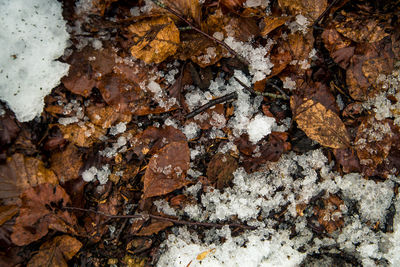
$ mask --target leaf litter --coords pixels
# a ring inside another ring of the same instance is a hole
[[[270,1],[258,0],[236,1],[117,1],[78,0],[75,4],[65,3],[64,18],[69,22],[71,45],[61,59],[70,64],[70,72],[46,99],[46,107],[40,118],[27,123],[19,123],[4,104],[0,109],[0,179],[0,229],[8,251],[23,251],[13,264],[66,266],[88,261],[95,265],[236,266],[245,262],[247,266],[347,265],[352,266],[399,265],[399,220],[398,177],[400,168],[399,115],[400,92],[399,33],[395,17],[399,7],[387,2],[375,5],[367,1]],[[11,260],[1,253],[0,260],[6,262]],[[193,118],[185,119],[193,111]]]

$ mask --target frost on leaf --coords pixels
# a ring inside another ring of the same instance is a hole
[[[143,198],[147,198],[166,194],[182,187],[190,183],[191,182],[185,179],[187,170],[189,169],[190,151],[187,142],[172,142],[163,148],[151,158],[144,176],[144,194]]]
[[[46,242],[42,245],[41,245],[38,253],[32,257],[28,264],[28,267],[41,266],[55,266],[59,267],[68,266],[67,261],[71,259],[80,249],[82,247],[82,243],[76,239],[70,236],[66,235],[61,235],[63,236],[58,236],[51,240]]]
[[[312,100],[306,100],[299,107],[294,109],[293,96],[291,99],[291,105],[295,115],[294,119],[295,119],[300,129],[306,133],[308,137],[320,143],[321,145],[332,148],[345,148],[349,146],[350,140],[344,124],[341,120],[338,115],[321,104]]]
[[[26,245],[39,239],[47,234],[50,229],[62,232],[76,234],[75,227],[77,223],[75,216],[67,211],[63,211],[60,209],[69,203],[70,199],[68,195],[61,186],[46,183],[28,189],[23,192],[21,196],[22,201],[22,205],[20,209],[20,213],[16,220],[11,237],[12,242],[17,245],[20,246]]]
[[[180,41],[179,36],[179,31],[172,20],[167,17],[161,17],[159,18],[154,18],[150,20],[144,20],[131,25],[128,28],[132,35],[133,42],[135,43],[130,50],[133,56],[142,60],[148,64],[153,63],[159,63],[163,61],[168,57],[175,54]]]

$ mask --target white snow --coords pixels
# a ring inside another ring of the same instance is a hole
[[[97,168],[93,166],[82,173],[82,177],[85,182],[90,182],[96,179],[101,183],[99,184],[103,184],[107,183],[109,175],[111,174],[111,171],[109,169],[109,165],[107,164],[103,166],[102,167],[101,169],[97,169]]]
[[[22,122],[29,121],[40,115],[44,106],[44,98],[60,82],[60,78],[68,73],[69,65],[56,61],[63,54],[68,42],[69,36],[66,30],[66,23],[63,19],[61,4],[55,0],[1,0],[0,6],[0,99],[4,100],[14,112],[18,120]]]
[[[275,123],[275,119],[270,117],[265,116],[258,114],[250,122],[247,128],[250,141],[255,144],[256,143],[266,136],[270,134],[272,128]]]

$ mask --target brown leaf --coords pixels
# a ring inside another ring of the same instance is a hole
[[[236,160],[228,154],[217,153],[219,154],[214,155],[207,167],[207,176],[211,181],[216,183],[216,188],[221,189],[228,186],[230,182],[233,178],[233,172],[238,168],[238,164]]]
[[[176,11],[181,15],[187,19],[194,21],[197,25],[200,25],[201,19],[201,8],[200,4],[198,0],[167,0],[163,2],[163,3]]]
[[[0,146],[4,146],[9,144],[15,139],[18,134],[20,130],[14,119],[12,119],[8,114],[0,116]]]
[[[148,64],[153,63],[159,63],[163,61],[168,57],[175,54],[176,51],[180,42],[179,35],[179,31],[172,20],[168,17],[160,17],[158,18],[154,18],[147,20],[140,21],[129,26],[128,29],[132,35],[132,38],[135,43],[130,49],[132,56],[133,56],[142,60]]]
[[[126,123],[130,122],[132,117],[131,114],[125,114],[117,112],[114,107],[111,106],[107,106],[101,107],[94,105],[87,107],[86,109],[87,115],[92,123],[104,129],[108,129],[109,128],[113,125],[118,123],[119,122],[126,122]]]
[[[190,151],[187,142],[172,142],[163,148],[151,158],[144,176],[144,193],[143,198],[147,198],[166,194],[182,187],[190,183],[191,182],[185,179],[187,170],[189,169],[190,155]]]
[[[145,226],[137,233],[134,235],[141,236],[150,236],[159,232],[163,230],[168,227],[172,226],[173,224],[173,223],[169,221],[159,220],[152,220],[150,224],[151,225]]]
[[[0,226],[6,222],[6,221],[10,220],[13,216],[17,214],[19,210],[19,207],[15,205],[9,205],[7,206],[0,206]]]
[[[313,20],[315,20],[326,10],[327,6],[327,0],[278,0],[279,6],[283,9],[289,11],[290,16],[291,15],[296,15],[301,14],[310,18]]]
[[[390,35],[385,32],[385,26],[381,23],[375,18],[370,16],[363,16],[357,13],[346,13],[342,10],[342,14],[345,18],[343,21],[336,24],[336,30],[344,36],[356,42],[361,43],[367,42],[372,43],[381,41],[385,37]]]
[[[285,17],[279,16],[281,17],[269,16],[265,16],[263,20],[264,25],[262,30],[261,31],[261,35],[264,37],[277,28],[285,24],[286,21],[288,21],[289,17]]]
[[[21,192],[28,188],[44,183],[58,184],[58,179],[52,170],[45,168],[43,162],[35,158],[25,157],[22,154],[16,153],[7,159],[6,165],[0,165],[0,199],[2,199],[8,204],[16,204],[19,202],[18,198]]]
[[[345,126],[337,114],[328,109],[320,103],[305,99],[303,103],[298,108],[294,109],[293,97],[291,97],[291,106],[295,115],[294,117],[300,129],[306,133],[308,137],[320,143],[321,145],[332,148],[344,148],[348,147],[350,143],[350,139]]]
[[[63,151],[52,153],[50,161],[51,163],[51,168],[56,174],[60,182],[63,183],[67,182],[67,181],[75,179],[79,177],[79,169],[83,166],[82,157],[83,155],[73,143],[70,143]]]
[[[106,130],[96,126],[89,122],[85,122],[84,124],[76,123],[65,125],[57,124],[63,134],[63,138],[71,142],[80,147],[90,147],[93,143],[98,141],[100,137],[106,134]]]
[[[361,124],[358,129],[357,136],[355,142],[357,154],[359,159],[360,159],[360,163],[363,167],[363,171],[366,175],[371,176],[374,172],[377,166],[382,163],[384,159],[388,157],[392,144],[393,140],[393,135],[391,128],[391,120],[384,120],[380,121],[376,120],[374,116],[371,115],[364,120]]]
[[[59,210],[70,202],[69,197],[61,186],[46,183],[33,187],[29,188],[22,193],[21,197],[22,201],[22,205],[20,209],[20,213],[16,220],[11,237],[13,243],[19,246],[23,246],[39,239],[47,234],[50,229],[67,233],[77,234],[74,228],[77,223],[75,216],[66,211]]]
[[[358,158],[355,151],[350,148],[345,148],[341,149],[334,149],[334,153],[336,160],[342,167],[344,172],[346,173],[355,172],[359,172],[361,171],[359,159]]]
[[[150,126],[143,132],[136,135],[131,142],[132,146],[132,151],[141,159],[147,154],[152,155],[154,154],[163,147],[171,142],[175,142],[186,141],[186,136],[179,130],[172,126],[168,126],[161,128],[157,128],[153,126]]]
[[[66,267],[68,266],[67,262],[79,251],[82,246],[82,243],[76,239],[70,236],[66,235],[61,235],[63,236],[58,236],[51,240],[46,242],[40,246],[38,253],[31,258],[27,266],[30,267],[52,266],[53,267]]]
[[[323,207],[315,207],[314,212],[318,217],[318,221],[325,229],[329,234],[340,228],[344,226],[344,221],[342,212],[340,208],[344,202],[338,196],[334,195],[330,195],[329,198],[323,199]]]
[[[219,0],[219,4],[222,5],[227,8],[231,10],[235,10],[239,9],[243,7],[243,3],[247,1],[245,0]]]

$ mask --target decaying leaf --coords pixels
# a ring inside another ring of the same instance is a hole
[[[143,198],[147,198],[166,194],[182,187],[190,183],[190,181],[186,180],[186,173],[189,168],[190,156],[190,151],[187,142],[172,142],[164,147],[156,154],[152,157],[149,163],[144,176],[144,193]]]
[[[60,182],[63,183],[78,178],[80,169],[83,165],[82,158],[82,154],[76,146],[72,142],[62,151],[58,152],[54,152],[51,156],[51,168],[56,174]]]
[[[310,18],[313,20],[315,20],[326,10],[327,6],[327,0],[278,0],[279,6],[283,9],[289,11],[291,15],[296,15],[301,14]]]
[[[124,114],[116,111],[114,107],[110,106],[99,107],[95,105],[91,105],[93,106],[90,106],[86,109],[87,115],[92,123],[104,129],[110,128],[113,125],[118,123],[119,122],[124,122],[128,123],[131,119],[131,114]]]
[[[52,170],[45,168],[43,162],[35,158],[29,157],[24,157],[22,154],[16,153],[7,159],[6,165],[0,165],[0,199],[4,200],[6,204],[15,204],[19,203],[19,196],[22,191],[33,186],[44,183],[58,184],[58,180],[57,177]]]
[[[27,245],[28,244],[39,239],[47,234],[50,229],[67,233],[76,234],[75,227],[77,222],[75,216],[67,211],[62,211],[61,208],[70,202],[69,196],[67,194],[61,186],[46,183],[33,187],[29,188],[23,192],[21,196],[22,202],[19,215],[16,220],[11,237],[13,243],[19,246]]]
[[[325,229],[329,234],[340,228],[343,227],[344,223],[343,215],[341,209],[341,207],[344,203],[342,199],[335,195],[331,195],[327,198],[323,198],[323,207],[315,207],[314,212],[318,217],[318,221]]]
[[[165,0],[163,3],[178,12],[178,13],[184,17],[193,21],[198,25],[200,25],[201,19],[201,8],[200,4],[198,0]]]
[[[238,168],[238,164],[236,160],[231,156],[227,154],[218,153],[213,157],[208,165],[207,172],[207,177],[212,181],[216,183],[216,188],[221,189],[229,185],[230,182],[233,178],[233,172]]]
[[[133,56],[142,60],[148,64],[151,63],[159,63],[163,61],[168,57],[175,54],[180,42],[179,35],[179,31],[170,17],[160,17],[158,18],[153,18],[149,20],[144,20],[133,24],[128,27],[129,31],[133,34],[132,38],[135,43],[130,50]]]
[[[261,30],[261,35],[264,37],[277,28],[285,24],[286,21],[288,21],[289,17],[285,17],[279,16],[281,17],[271,16],[266,16],[263,20],[264,25],[262,31]]]
[[[291,99],[291,106],[295,115],[294,117],[300,129],[304,131],[307,135],[309,137],[324,146],[332,148],[344,148],[348,147],[350,143],[350,139],[345,126],[338,115],[321,104],[312,100],[304,99],[304,102],[298,108],[294,109],[293,96]]]
[[[173,223],[169,221],[157,220],[152,220],[150,224],[141,228],[139,232],[134,235],[141,236],[150,236],[159,232],[163,230],[168,227],[172,226],[173,224]]]
[[[100,137],[106,134],[106,129],[101,128],[89,122],[82,123],[76,123],[65,125],[58,124],[57,126],[59,127],[63,134],[64,139],[66,139],[71,142],[80,147],[90,147],[93,143],[98,141]]]
[[[76,239],[70,236],[66,235],[61,235],[63,236],[58,236],[51,240],[44,243],[40,248],[38,253],[32,257],[28,264],[29,267],[53,266],[56,267],[66,267],[68,266],[67,262],[79,251],[82,246],[82,243]]]
[[[6,221],[10,220],[13,216],[17,214],[19,210],[19,207],[15,205],[9,205],[7,206],[0,206],[0,226],[6,222]]]
[[[374,116],[370,116],[364,120],[359,127],[356,138],[355,142],[357,154],[359,159],[360,159],[360,163],[363,167],[363,171],[366,175],[371,176],[374,172],[377,166],[382,163],[384,159],[388,157],[392,144],[394,134],[391,129],[390,121],[386,120],[380,121],[376,120]]]
[[[344,36],[356,42],[361,43],[367,42],[372,43],[377,42],[381,40],[385,37],[389,35],[385,30],[384,24],[379,22],[377,18],[374,18],[370,16],[362,16],[361,14],[349,13],[342,11],[341,15],[345,17],[343,21],[336,24],[336,30]]]

